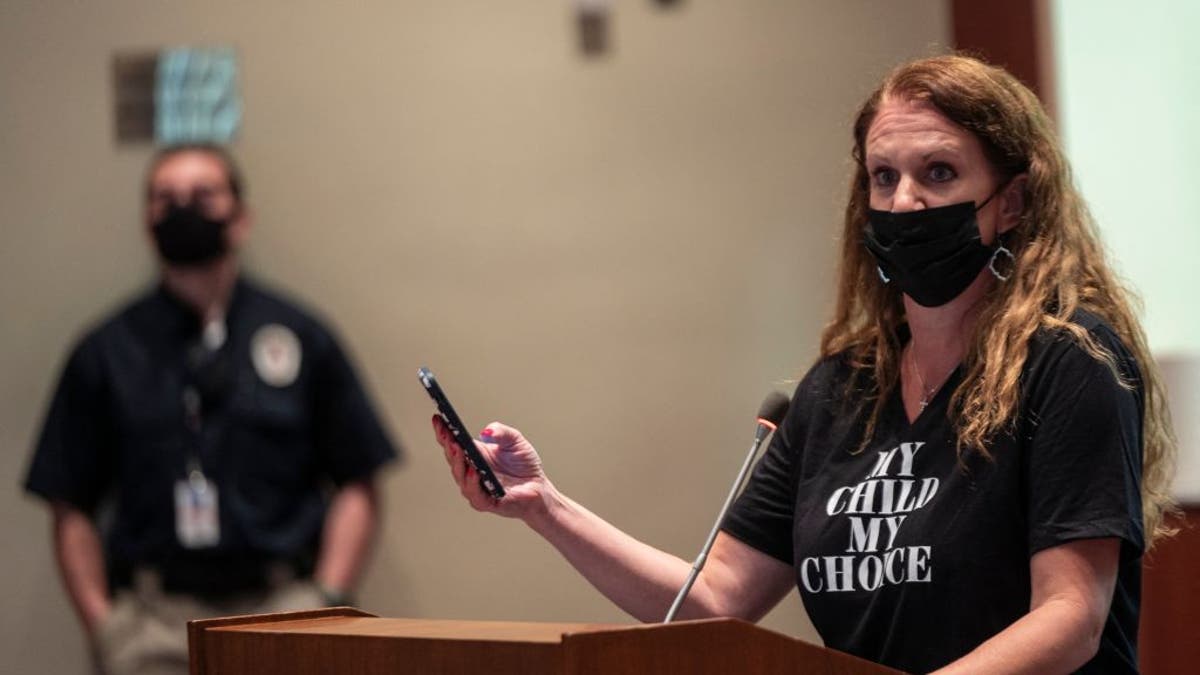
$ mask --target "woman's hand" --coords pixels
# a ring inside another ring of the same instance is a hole
[[[440,416],[435,414],[432,418],[433,428],[438,442],[442,447],[452,475],[462,494],[475,510],[496,513],[503,516],[526,519],[538,509],[545,507],[545,499],[554,489],[545,475],[539,456],[534,448],[517,429],[495,422],[487,425],[481,433],[482,441],[475,441],[476,446],[486,459],[506,493],[504,498],[498,500],[489,495],[479,483],[479,475],[470,464]]]

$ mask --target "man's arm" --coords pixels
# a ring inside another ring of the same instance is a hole
[[[56,558],[65,589],[86,632],[91,636],[112,608],[108,592],[105,565],[99,532],[89,516],[73,506],[61,501],[53,501],[52,505],[53,525],[53,536]]]
[[[378,526],[378,494],[372,478],[346,483],[334,495],[325,519],[320,550],[315,572],[315,580],[325,593],[335,598],[349,593],[359,580]]]

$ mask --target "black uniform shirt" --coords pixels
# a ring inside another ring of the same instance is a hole
[[[962,375],[957,370],[915,421],[908,422],[898,390],[888,400],[871,443],[858,454],[865,417],[848,413],[842,404],[849,369],[842,358],[822,359],[799,385],[788,415],[723,527],[732,536],[795,567],[798,588],[815,627],[828,646],[910,672],[929,672],[962,656],[1028,613],[1031,594],[1030,557],[1039,551],[1076,539],[1110,537],[1122,540],[1115,594],[1097,655],[1080,672],[1135,673],[1143,527],[1140,497],[1143,404],[1139,386],[1125,388],[1105,364],[1088,355],[1071,337],[1041,332],[1034,336],[1023,372],[1019,415],[1013,431],[990,443],[991,460],[970,452],[960,465],[947,405]],[[1137,385],[1140,377],[1135,361],[1110,328],[1094,316],[1081,312],[1074,320],[1114,356],[1125,378]]]
[[[112,522],[105,535],[106,555],[115,579],[134,566],[205,570],[204,575],[221,575],[220,563],[314,559],[331,487],[368,476],[398,454],[380,424],[348,360],[330,331],[294,305],[243,280],[237,283],[226,317],[227,337],[217,353],[199,351],[201,328],[195,314],[160,287],[133,302],[84,338],[70,356],[54,396],[26,480],[26,489],[49,500],[62,500],[90,514],[112,497]],[[178,543],[175,528],[174,485],[188,475],[189,457],[198,457],[200,468],[218,490],[220,541],[213,547],[187,550]],[[190,386],[206,392],[198,432],[187,424],[183,392]]]

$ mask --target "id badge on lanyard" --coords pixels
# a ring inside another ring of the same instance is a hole
[[[204,475],[197,454],[189,457],[187,479],[176,481],[174,490],[176,534],[179,542],[184,548],[196,549],[216,546],[220,540],[219,508],[217,486]],[[189,425],[199,439],[199,398],[194,389],[188,388],[184,394],[184,403],[189,419]]]
[[[199,469],[193,469],[186,480],[176,481],[175,488],[176,532],[179,543],[186,548],[193,549],[211,547],[217,545],[220,539],[218,496],[216,485],[210,482]]]

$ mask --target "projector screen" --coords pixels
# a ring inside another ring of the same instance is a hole
[[[1200,369],[1200,216],[1195,186],[1200,185],[1200,45],[1194,37],[1200,25],[1200,4],[1191,0],[1147,0],[1140,2],[1051,0],[1050,12],[1057,110],[1060,128],[1076,177],[1120,273],[1142,297],[1148,340],[1167,381],[1181,455],[1176,487],[1177,497],[1186,502],[1200,503]]]

